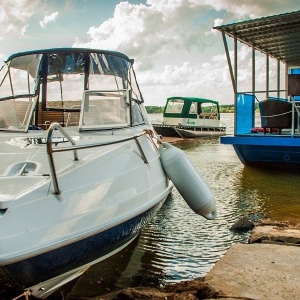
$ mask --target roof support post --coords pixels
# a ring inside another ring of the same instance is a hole
[[[229,53],[228,46],[225,33],[226,32],[222,31],[222,35],[225,51],[226,56],[228,65],[229,66],[229,70],[231,79],[234,92],[236,95],[236,88],[235,79],[234,75],[231,61]]]
[[[289,95],[288,94],[288,69],[289,71],[288,65],[289,64],[285,63],[285,97],[287,100]]]
[[[256,83],[255,82],[255,76],[256,68],[255,49],[253,45],[252,48],[252,92],[253,96],[256,97],[255,88]],[[255,112],[255,98],[252,104],[252,110]],[[254,126],[255,122],[255,113],[252,116],[252,123]]]
[[[266,54],[266,99],[270,98],[269,97],[269,56],[270,55]]]
[[[238,74],[238,70],[237,47],[237,35],[234,35],[234,76],[235,80],[234,85],[234,111],[237,112],[237,88]],[[237,121],[237,113],[235,113],[234,116],[234,134],[237,134],[237,125],[236,127]]]
[[[252,50],[252,94],[255,95],[255,70],[256,72],[255,67],[256,67],[255,64],[256,63],[255,58],[255,49],[253,45]]]
[[[280,70],[281,72],[280,67],[280,60],[277,60],[277,98],[280,98]]]

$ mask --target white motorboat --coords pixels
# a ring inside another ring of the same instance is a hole
[[[132,68],[133,62],[127,56],[117,52],[74,48],[58,48],[24,52],[11,55],[6,61],[0,72],[0,141],[1,145],[0,186],[0,285],[12,290],[19,294],[26,293],[39,298],[45,298],[65,283],[79,276],[92,265],[112,255],[130,243],[148,223],[163,203],[173,186],[162,166],[159,149],[159,142],[155,137],[143,105],[143,99]],[[206,217],[213,218],[209,213],[206,208]]]

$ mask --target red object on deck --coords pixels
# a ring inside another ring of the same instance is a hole
[[[250,131],[252,133],[266,132],[267,133],[273,132],[277,132],[280,130],[277,128],[272,128],[272,130],[270,130],[270,128],[254,127],[255,128],[251,128]]]

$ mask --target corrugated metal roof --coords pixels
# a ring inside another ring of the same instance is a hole
[[[296,11],[294,12],[271,16],[260,18],[242,22],[225,25],[214,27],[214,29],[218,30],[232,37],[236,36],[239,41],[253,47],[258,50],[290,65],[300,65],[300,11]]]

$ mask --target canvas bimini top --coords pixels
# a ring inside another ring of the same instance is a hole
[[[207,112],[214,113],[219,116],[219,105],[218,101],[203,98],[191,97],[182,97],[180,96],[178,97],[175,96],[167,98],[166,104],[164,110],[163,117],[172,117],[191,118],[195,118],[203,112]]]
[[[5,61],[6,62],[13,59],[14,58],[22,56],[30,55],[35,54],[56,54],[69,53],[67,52],[74,53],[91,53],[106,54],[110,54],[112,55],[121,57],[133,63],[134,61],[133,59],[129,59],[126,55],[120,52],[107,50],[98,49],[82,48],[51,48],[47,49],[42,49],[32,50],[14,53],[9,56]]]

